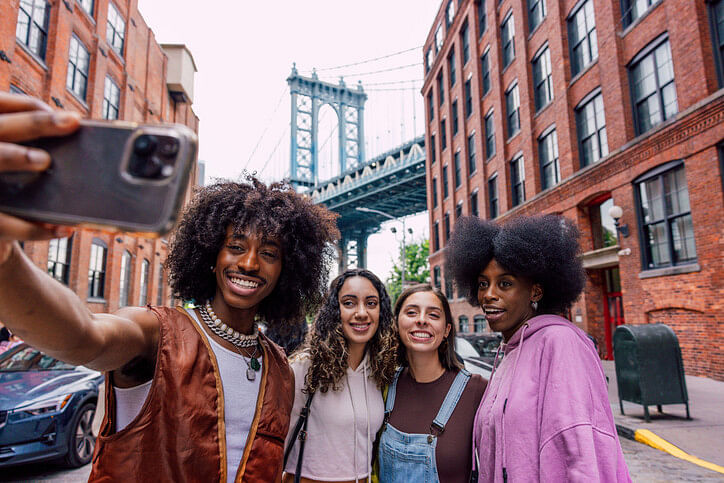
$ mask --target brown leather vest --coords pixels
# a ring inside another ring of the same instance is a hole
[[[138,416],[123,430],[115,432],[115,401],[110,379],[106,375],[106,412],[97,442],[89,481],[180,482],[227,482],[227,473],[223,391],[216,360],[205,334],[183,309],[152,308],[160,322],[160,340],[154,377],[147,399]],[[284,444],[288,429],[294,394],[294,376],[281,349],[262,335],[263,364],[262,378],[253,421],[235,482],[275,482],[281,476]],[[240,367],[239,373],[242,378],[244,371]]]

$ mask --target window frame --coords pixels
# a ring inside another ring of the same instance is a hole
[[[475,174],[477,169],[476,162],[475,134],[473,131],[471,134],[467,136],[467,153],[468,175],[471,176]]]
[[[141,264],[140,270],[139,293],[139,306],[141,307],[145,306],[148,300],[149,288],[150,263],[148,259],[144,258]]]
[[[496,152],[495,132],[494,119],[494,111],[492,107],[484,117],[485,139],[485,156],[486,162],[490,160],[495,156]],[[492,129],[488,128],[492,127]]]
[[[632,1],[628,0],[621,0],[620,3],[622,19],[621,20],[623,29],[626,29],[633,24],[639,19],[641,18],[655,6],[661,1],[659,0],[644,0],[647,4],[645,9],[637,13],[635,17],[629,14],[638,1],[634,0]],[[627,9],[627,3],[631,3],[631,4]]]
[[[129,250],[124,250],[124,251],[121,257],[121,263],[119,275],[119,307],[125,307],[129,305],[130,297],[130,290],[132,267],[133,256]]]
[[[438,105],[441,106],[444,104],[445,99],[444,90],[445,92],[444,83],[444,77],[442,68],[441,67],[440,71],[437,76],[438,92],[439,99],[438,100]]]
[[[470,210],[471,216],[479,217],[479,206],[478,195],[479,191],[477,188],[471,192],[470,197]]]
[[[583,168],[587,166],[592,165],[609,155],[607,136],[607,129],[605,113],[605,105],[603,101],[601,88],[597,87],[587,95],[578,103],[574,109],[574,114],[576,125],[576,134],[578,143],[579,155],[579,168]],[[589,104],[593,106],[596,128],[595,133],[590,135],[585,138],[581,137],[581,117],[584,110]],[[588,162],[583,156],[584,150],[584,141],[596,135],[599,157]],[[598,119],[595,102],[600,96],[601,102],[602,114],[604,122],[602,127],[598,125]],[[605,131],[605,144],[601,140],[600,131]]]
[[[520,98],[517,78],[508,87],[505,92],[506,118],[507,138],[510,139],[512,138],[521,131],[520,118]],[[510,99],[512,99],[513,109],[511,113],[511,106]],[[516,121],[516,126],[513,126],[513,121]]]
[[[477,13],[478,17],[478,21],[479,37],[481,37],[486,32],[487,28],[487,15],[485,10],[486,6],[486,0],[478,0]]]
[[[472,79],[470,76],[464,83],[465,113],[466,119],[472,115],[474,109],[472,99]]]
[[[448,170],[448,165],[444,165],[443,168],[443,175],[442,173],[443,181],[443,200],[447,199],[449,196],[449,191]]]
[[[56,280],[66,285],[69,283],[70,268],[72,261],[72,253],[74,236],[58,238],[49,240],[47,263],[47,273]],[[64,245],[64,260],[60,260],[61,248],[61,241]],[[57,273],[57,267],[62,267],[60,277]],[[52,249],[55,243],[55,250]]]
[[[447,137],[446,120],[444,117],[440,122],[441,147],[441,150],[444,152],[447,148]]]
[[[509,163],[509,167],[511,188],[511,206],[515,207],[522,204],[526,201],[525,188],[525,174],[523,153],[519,152],[513,157]]]
[[[85,103],[87,99],[87,92],[91,58],[90,52],[76,35],[72,34],[69,41],[69,49],[66,79],[66,89],[70,92],[77,98],[81,100]],[[87,57],[86,71],[81,70],[78,65],[81,61],[80,55],[83,51]],[[77,75],[79,75],[83,81],[82,84],[82,93],[76,90]],[[77,47],[75,55],[72,54],[74,42]]]
[[[488,192],[488,219],[495,219],[500,215],[499,210],[499,199],[497,185],[497,180],[498,176],[496,172],[488,178],[487,182]]]
[[[450,215],[449,212],[446,212],[443,217],[443,228],[444,240],[446,244],[449,240],[451,233],[450,219]]]
[[[433,226],[433,252],[439,251],[440,247],[440,242],[439,221],[435,219]]]
[[[696,248],[696,241],[691,208],[691,200],[689,196],[688,180],[686,176],[686,168],[683,160],[674,160],[658,166],[641,175],[633,180],[635,206],[636,210],[640,243],[641,269],[645,271],[697,264],[699,255]],[[686,182],[686,195],[688,199],[689,211],[683,211],[673,214],[668,214],[666,208],[666,192],[664,188],[664,175],[672,173],[680,169],[683,170],[683,175]],[[686,217],[690,217],[694,252],[694,257],[677,263],[675,254],[674,243],[671,226],[674,220]],[[641,185],[654,180],[660,183],[662,199],[663,218],[646,223],[641,196]],[[668,248],[669,261],[667,264],[653,265],[653,257],[651,253],[651,245],[646,236],[646,226],[655,225],[663,222],[665,229],[665,235]]]
[[[462,185],[462,165],[460,159],[460,149],[454,153],[453,159],[454,165],[454,184],[455,190],[459,189]]]
[[[104,300],[106,271],[108,250],[107,244],[98,238],[93,238],[90,251],[88,273],[88,299],[100,299]]]
[[[104,95],[102,105],[102,115],[105,120],[117,120],[120,115],[120,98],[121,92],[120,88],[110,76],[106,75],[104,82]],[[113,104],[112,100],[107,97],[109,89],[109,84],[111,93],[112,95],[115,87],[115,100],[116,104]],[[113,109],[115,113],[115,117],[110,117],[109,114],[111,109]]]
[[[457,78],[457,72],[455,58],[455,48],[451,48],[447,58],[448,62],[448,69],[449,85],[451,89],[455,85]]]
[[[432,187],[432,200],[433,208],[436,208],[438,205],[437,184],[437,177],[433,177],[431,181]]]
[[[537,52],[534,56],[531,62],[533,78],[534,104],[536,113],[551,103],[554,99],[554,86],[552,76],[552,64],[550,58],[550,50],[547,41]],[[547,94],[542,102],[538,92],[542,89]],[[542,72],[545,66],[547,66],[547,73]],[[542,78],[537,77],[542,74]]]
[[[435,117],[435,110],[433,94],[434,92],[434,88],[433,90],[432,86],[428,94],[428,108],[429,122],[433,121]]]
[[[513,10],[510,9],[501,23],[501,47],[502,69],[503,71],[512,63],[515,58],[515,32]]]
[[[466,19],[461,27],[460,32],[461,42],[462,46],[463,60],[463,68],[469,61],[471,56],[470,53],[470,32],[469,25],[467,19]]]
[[[435,164],[437,160],[436,141],[436,136],[433,132],[430,136],[430,146],[431,160],[431,164]]]
[[[546,190],[559,184],[561,180],[560,171],[559,149],[558,146],[557,133],[555,125],[552,125],[537,137],[538,146],[539,164],[541,176],[541,189]],[[548,139],[551,139],[552,151],[554,151],[555,157],[552,161],[547,160],[548,155],[543,153],[546,150],[544,145]],[[552,168],[554,183],[550,185],[547,184],[546,169],[548,165],[553,165]]]
[[[452,135],[453,139],[457,134],[459,129],[458,102],[456,98],[451,104],[452,117],[451,122]]]
[[[22,2],[19,2],[18,11],[18,17],[15,32],[15,40],[19,43],[32,54],[44,63],[47,53],[47,42],[50,24],[50,13],[52,6],[48,0],[30,0],[32,2],[32,10],[29,14],[23,7]],[[20,20],[22,14],[27,17],[27,30],[24,35],[24,39],[19,37],[21,24]],[[42,26],[35,21],[36,16],[34,11],[42,9],[37,5],[43,5],[43,9],[44,17]],[[40,43],[36,47],[30,44],[34,31],[40,33]]]
[[[715,59],[717,74],[718,86],[719,88],[724,87],[724,0],[719,0],[715,1],[707,2],[707,6],[709,13],[709,18],[712,41],[712,47]],[[721,23],[723,26],[721,33],[719,32],[717,18],[716,6],[721,6],[722,13],[721,18]]]
[[[545,19],[547,14],[547,10],[545,0],[527,0],[528,25],[529,29],[529,35],[531,34],[542,24]],[[537,23],[534,23],[537,17],[533,14],[537,9],[539,6],[541,12],[539,17]]]
[[[164,282],[163,266],[160,262],[158,265],[157,282],[158,283],[157,288],[157,295],[156,306],[163,306]]]
[[[592,0],[580,0],[571,10],[566,20],[568,33],[570,62],[571,70],[571,77],[574,78],[587,69],[587,67],[593,64],[597,61],[599,53],[598,50],[597,27],[595,17],[595,11],[593,8]],[[582,45],[585,41],[585,45],[582,47],[587,47],[587,51],[590,58],[588,62],[578,65],[577,58],[575,54],[577,47]],[[584,35],[580,36],[578,34],[574,37],[573,33],[577,24],[576,18],[579,13],[583,15],[585,28],[587,29]],[[591,9],[593,13],[593,28],[589,29],[586,20],[586,6],[591,4]],[[571,39],[578,37],[580,41],[573,43]],[[595,42],[590,41],[592,36],[595,36]]]
[[[481,56],[481,76],[482,92],[483,98],[489,93],[491,89],[490,68],[490,59],[489,55],[490,49],[489,44]]]
[[[113,51],[122,58],[124,57],[125,39],[127,26],[127,22],[114,2],[110,1],[108,7],[106,33],[106,41]],[[122,28],[119,34],[119,21],[122,22]],[[120,45],[117,45],[117,39],[120,38]],[[112,13],[115,13],[115,19],[112,19]]]
[[[94,17],[95,9],[95,0],[76,0],[77,4],[80,5],[81,9],[85,12],[92,18]],[[90,8],[86,8],[85,2],[86,3],[90,1]]]

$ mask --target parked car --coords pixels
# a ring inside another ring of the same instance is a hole
[[[80,366],[75,366],[56,360],[24,343],[0,354],[0,467],[43,460],[60,459],[69,467],[77,467],[87,464],[92,458],[95,442],[92,425],[98,398],[99,385],[103,382],[103,374]]]
[[[455,336],[455,351],[464,364],[465,368],[470,372],[474,374],[480,374],[484,379],[489,380],[491,375],[492,366],[481,359],[479,353],[469,341],[459,336]]]
[[[465,333],[463,334],[459,334],[459,336],[472,344],[472,345],[478,353],[481,360],[490,364],[493,364],[495,356],[502,339],[501,333]]]

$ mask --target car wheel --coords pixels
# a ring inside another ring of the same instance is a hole
[[[96,408],[95,403],[89,402],[81,407],[79,411],[75,414],[69,435],[68,448],[68,452],[65,458],[65,465],[73,468],[85,465],[91,461],[93,455],[95,444],[95,436],[93,433],[92,425]]]

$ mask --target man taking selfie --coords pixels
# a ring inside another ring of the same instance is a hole
[[[167,265],[174,294],[184,300],[194,299],[198,308],[126,307],[113,314],[92,314],[74,293],[32,264],[16,241],[67,237],[69,228],[31,223],[0,213],[0,315],[4,324],[29,344],[58,359],[106,372],[106,412],[95,450],[91,480],[164,481],[273,481],[281,476],[283,450],[293,398],[294,379],[283,352],[257,329],[259,319],[269,326],[304,322],[304,315],[323,298],[333,241],[339,236],[334,215],[281,183],[267,186],[250,176],[240,183],[220,183],[199,189],[172,237]],[[51,111],[44,103],[27,97],[0,93],[0,171],[43,171],[51,164],[47,153],[13,144],[43,136],[62,136],[77,130],[80,119],[74,114]]]

